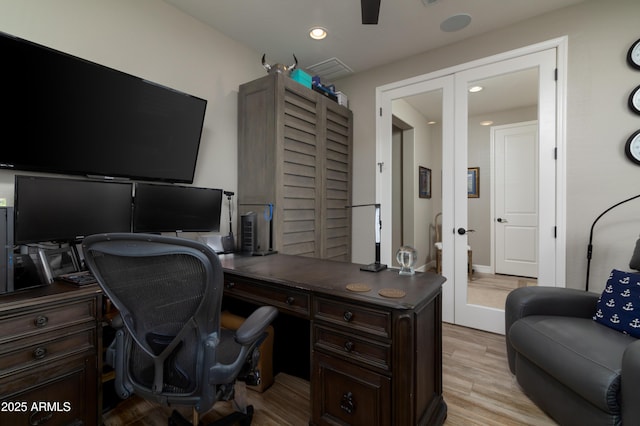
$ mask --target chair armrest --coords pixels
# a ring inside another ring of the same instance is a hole
[[[623,355],[621,377],[622,390],[621,394],[622,402],[622,420],[623,424],[640,424],[640,395],[637,391],[640,380],[640,339],[630,344],[625,351]]]
[[[511,291],[507,297],[505,305],[505,331],[507,355],[511,372],[515,374],[515,350],[510,342],[509,331],[513,323],[522,318],[533,315],[553,315],[586,318],[590,318],[594,315],[599,295],[582,290],[550,287],[523,287]]]
[[[237,342],[243,345],[249,344],[262,336],[263,333],[277,315],[278,312],[276,308],[271,306],[264,306],[255,310],[243,323],[237,330],[235,334],[235,338]]]

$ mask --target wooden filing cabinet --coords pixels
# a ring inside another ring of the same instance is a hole
[[[0,296],[0,410],[0,424],[49,425],[95,425],[101,423],[99,414],[100,386],[99,371],[101,344],[99,322],[101,302],[101,294],[97,286],[77,288],[69,284],[56,283],[47,286]]]

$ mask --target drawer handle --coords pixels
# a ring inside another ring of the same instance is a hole
[[[349,311],[345,311],[343,315],[343,319],[347,322],[349,322],[351,321],[353,317],[353,313]]]
[[[290,296],[286,298],[286,304],[289,305],[293,305],[295,302],[295,298],[292,296]]]
[[[51,420],[53,416],[53,412],[48,412],[44,413],[39,411],[38,412],[34,412],[29,418],[29,425],[33,426],[37,426],[46,423],[50,420]]]
[[[352,392],[347,392],[343,394],[343,395],[340,402],[340,408],[344,411],[349,414],[351,414],[355,411],[356,407]]]
[[[348,342],[345,342],[344,347],[345,351],[350,352],[351,352],[354,350],[355,346],[354,342],[350,341],[346,341]]]
[[[47,353],[47,349],[42,347],[38,347],[33,351],[33,355],[34,359],[39,360],[40,360],[46,357]]]
[[[226,289],[233,289],[235,287],[235,283],[233,282],[227,282],[225,285]]]
[[[48,317],[41,315],[34,320],[34,322],[35,326],[39,328],[46,326],[48,323]]]

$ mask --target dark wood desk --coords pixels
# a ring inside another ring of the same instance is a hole
[[[403,277],[393,270],[374,273],[359,271],[360,265],[301,257],[276,254],[263,257],[224,255],[220,257],[225,273],[225,296],[261,305],[275,305],[281,312],[306,319],[310,322],[311,350],[311,425],[389,425],[442,424],[446,416],[446,405],[442,397],[441,287],[445,279],[437,274],[423,273]],[[398,289],[406,293],[403,297],[393,298],[380,296],[379,291],[385,289]],[[363,284],[371,288],[366,293],[347,290],[347,284]]]

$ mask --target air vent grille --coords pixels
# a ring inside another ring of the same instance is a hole
[[[331,82],[337,79],[344,77],[349,74],[353,73],[353,70],[340,60],[337,58],[333,57],[305,68],[311,75],[318,75],[323,82]]]

